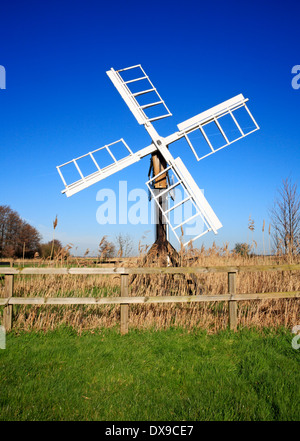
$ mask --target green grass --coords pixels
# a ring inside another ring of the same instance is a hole
[[[79,335],[72,329],[62,328],[56,331],[24,333],[13,332],[7,335],[6,350],[0,350],[0,420],[117,420],[146,421],[163,420],[167,421],[196,420],[299,420],[300,350],[292,349],[291,342],[293,336],[290,332],[266,330],[262,333],[254,330],[241,330],[235,334],[228,330],[212,336],[201,331],[189,332],[178,329],[160,331],[132,331],[122,337],[117,329],[103,330],[94,333],[86,332]]]

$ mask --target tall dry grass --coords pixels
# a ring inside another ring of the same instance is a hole
[[[179,326],[189,329],[196,327],[205,329],[209,332],[215,332],[226,328],[228,324],[228,302],[210,302],[209,303],[179,304],[131,305],[129,327],[142,329],[149,328],[163,329],[172,326]],[[120,307],[111,305],[99,306],[14,306],[14,328],[20,330],[41,330],[53,329],[63,324],[72,326],[79,331],[120,325]],[[70,296],[79,297],[116,296],[120,295],[120,276],[108,275],[103,276],[83,275],[39,275],[15,276],[14,295],[28,297],[38,296],[53,297],[59,296],[64,297]],[[136,296],[207,294],[224,294],[228,292],[227,281],[227,273],[208,273],[191,278],[186,275],[151,275],[131,276],[129,295]],[[291,328],[300,322],[299,299],[247,301],[238,303],[238,324],[242,327],[254,327],[259,328],[268,327],[277,328],[282,326]],[[229,250],[227,245],[220,247],[214,245],[209,249],[195,249],[191,247],[186,251],[180,250],[178,264],[190,267],[232,265],[250,265],[293,263],[300,263],[300,256],[263,256],[243,257]],[[300,291],[300,273],[295,271],[249,272],[239,273],[237,277],[237,293],[245,293],[292,291]],[[36,261],[35,265],[42,266],[47,265],[62,266],[66,265],[79,266],[100,265],[93,259],[75,259],[61,253],[54,261]],[[111,262],[109,266],[150,266],[158,263],[145,260],[147,250],[145,248],[137,259],[120,259],[115,263]],[[0,296],[4,294],[4,282],[1,281]]]

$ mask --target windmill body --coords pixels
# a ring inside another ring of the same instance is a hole
[[[181,139],[185,140],[198,161],[216,152],[259,129],[246,104],[247,100],[240,94],[179,124],[178,131],[165,137],[159,135],[152,123],[172,115],[161,97],[141,66],[137,65],[115,71],[112,67],[107,74],[140,125],[144,126],[151,138],[151,144],[134,153],[123,138],[61,165],[57,169],[65,186],[63,193],[70,196],[137,162],[150,154],[151,160],[149,178],[146,183],[149,193],[156,204],[158,212],[158,221],[156,229],[156,240],[162,242],[168,240],[168,228],[170,228],[179,242],[181,242],[180,231],[192,221],[200,219],[202,228],[183,244],[186,245],[210,231],[216,232],[223,226],[179,156],[175,159],[170,152],[170,145]],[[193,212],[191,216],[182,220],[178,225],[173,223],[170,215],[188,203],[192,204]],[[66,166],[75,167],[79,178],[69,184],[66,180],[63,171]],[[102,167],[96,157],[101,151],[105,151],[111,159],[110,163]],[[183,191],[183,197],[179,202],[174,199],[172,204],[167,203],[177,187]],[[79,163],[84,160],[91,161],[94,168],[93,172],[85,173]],[[221,140],[217,146],[207,131],[213,125]],[[209,151],[201,152],[194,144],[195,137],[203,140]],[[248,117],[246,130],[239,121],[241,111]],[[113,150],[120,145],[125,153],[121,158],[114,154]],[[172,183],[169,177],[172,173]]]

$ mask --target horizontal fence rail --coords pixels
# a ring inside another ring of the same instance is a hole
[[[249,300],[275,299],[286,298],[300,298],[300,291],[294,292],[275,292],[265,293],[243,294],[199,295],[177,296],[147,296],[141,297],[137,296],[133,297],[107,297],[103,298],[87,297],[62,297],[58,298],[40,297],[20,297],[0,298],[0,306],[15,305],[77,305],[81,304],[96,305],[121,304],[134,304],[157,303],[180,303],[226,301],[234,300],[238,301]]]
[[[120,267],[108,268],[24,268],[0,267],[0,274],[5,276],[5,296],[0,299],[0,306],[4,306],[3,321],[3,326],[8,330],[12,329],[13,305],[112,305],[121,305],[121,334],[128,333],[129,304],[179,303],[227,301],[229,306],[229,325],[231,329],[235,330],[237,326],[237,301],[271,299],[300,298],[300,291],[286,292],[246,293],[236,293],[236,274],[242,272],[279,271],[300,271],[300,264],[297,265],[276,265],[230,266],[191,267],[135,268]],[[121,296],[115,297],[14,297],[14,276],[22,275],[120,275]],[[180,274],[215,273],[218,272],[228,272],[228,294],[214,294],[179,296],[138,296],[132,297],[128,296],[129,284],[128,279],[129,275],[147,274],[151,275]]]
[[[90,275],[123,274],[133,274],[137,275],[142,274],[195,274],[199,273],[232,272],[249,272],[272,271],[300,271],[300,264],[288,265],[290,264],[277,265],[273,265],[267,265],[235,266],[231,265],[225,266],[190,267],[123,267],[101,268],[79,268],[75,267],[67,268],[35,268],[37,267],[28,268],[0,267],[0,274],[7,275],[42,275],[51,274],[55,275],[80,274]]]

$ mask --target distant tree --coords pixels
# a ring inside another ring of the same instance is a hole
[[[248,244],[246,243],[236,243],[235,248],[234,246],[234,250],[238,255],[239,253],[242,257],[246,257],[248,256],[250,252],[250,248]]]
[[[40,233],[33,227],[26,222],[22,222],[22,225],[20,229],[19,234],[18,243],[16,249],[16,253],[15,253],[17,257],[22,257],[22,256],[30,258],[34,257],[34,255],[38,250],[40,246],[40,242],[41,238]]]
[[[12,257],[15,255],[15,251],[18,238],[17,234],[21,227],[22,222],[17,212],[12,210],[9,206],[0,206],[0,257]]]
[[[115,239],[118,257],[126,257],[130,256],[133,250],[133,241],[132,237],[128,234],[124,235],[120,232],[116,237]]]
[[[102,259],[111,258],[115,256],[115,244],[107,240],[107,236],[103,236],[99,244],[98,250],[99,252],[99,257]]]
[[[63,246],[61,242],[57,239],[54,239],[46,243],[40,245],[39,250],[39,255],[43,258],[45,259],[48,258],[52,259],[51,258],[56,255],[62,250]]]
[[[272,236],[276,250],[280,251],[284,254],[300,254],[300,196],[297,189],[297,185],[292,183],[289,179],[285,179],[278,191],[278,195],[270,212],[270,215],[273,232]]]
[[[8,206],[6,205],[0,207],[0,257],[20,257],[25,253],[26,257],[33,257],[34,253],[38,250],[40,242],[40,234],[36,229],[20,218],[19,214]]]

